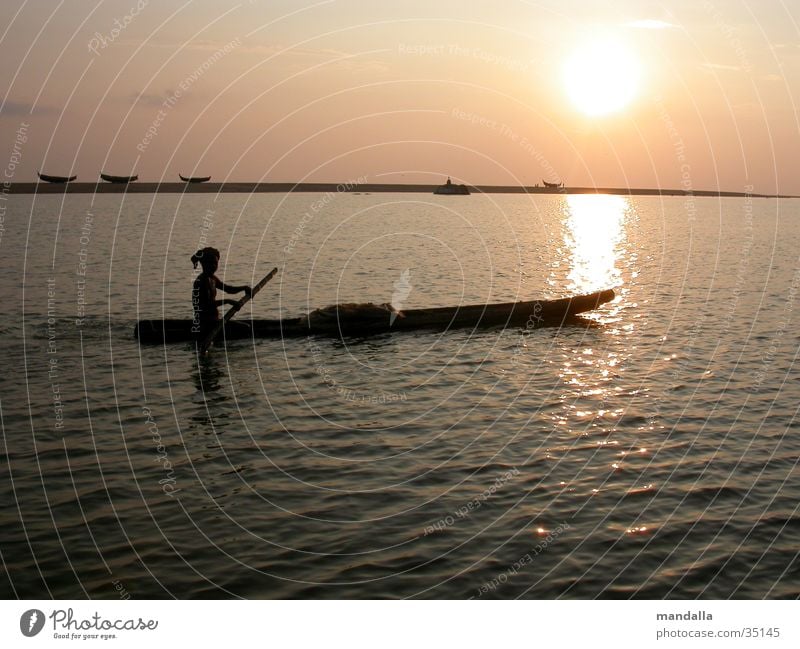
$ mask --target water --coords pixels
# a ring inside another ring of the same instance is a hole
[[[788,200],[582,196],[264,195],[171,195],[10,197],[2,234],[2,293],[9,315],[2,327],[6,371],[2,379],[2,595],[6,597],[113,598],[298,597],[554,598],[635,597],[798,597],[799,461],[796,292],[800,284],[798,203]],[[614,286],[620,297],[591,316],[594,324],[556,328],[406,333],[340,341],[326,338],[236,341],[199,362],[187,345],[139,347],[130,334],[137,318],[189,317],[193,272],[188,258],[204,241],[222,250],[221,272],[230,283],[254,283],[276,264],[281,272],[252,303],[254,317],[293,315],[334,302],[399,300],[404,308],[556,297]]]

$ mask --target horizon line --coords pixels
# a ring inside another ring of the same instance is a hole
[[[138,181],[117,184],[98,180],[89,182],[51,183],[40,181],[4,183],[3,193],[14,194],[116,193],[272,193],[311,192],[360,193],[365,192],[390,193],[432,193],[440,184],[414,183],[362,183],[351,181],[329,182],[283,182],[237,181],[193,183],[177,181]],[[767,194],[743,191],[700,189],[652,188],[578,186],[548,187],[524,185],[499,185],[464,184],[473,193],[574,194],[648,195],[671,196],[780,198],[800,198],[797,194]]]

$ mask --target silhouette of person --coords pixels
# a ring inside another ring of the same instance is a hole
[[[231,299],[216,300],[217,288],[227,293],[234,293],[243,292],[247,295],[251,295],[251,287],[246,285],[236,286],[225,284],[215,275],[219,264],[220,254],[218,250],[212,247],[206,247],[193,254],[191,258],[194,268],[200,263],[202,267],[202,272],[194,281],[192,293],[192,302],[194,314],[192,331],[199,340],[204,340],[213,330],[220,320],[219,306],[226,304],[235,305],[238,301]]]

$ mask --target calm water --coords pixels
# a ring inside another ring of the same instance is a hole
[[[532,597],[800,597],[798,397],[800,202],[758,199],[472,196],[294,194],[214,197],[205,195],[10,197],[0,244],[4,270],[0,287],[9,315],[1,326],[5,364],[1,393],[2,597],[118,598],[119,588],[132,597]],[[403,308],[563,296],[613,286],[620,297],[593,315],[593,327],[407,333],[341,341],[327,338],[237,341],[199,363],[189,346],[139,347],[130,334],[137,317],[188,317],[193,274],[189,257],[204,241],[221,249],[225,280],[254,283],[276,264],[281,274],[253,301],[253,316],[295,315],[334,302],[398,301]]]

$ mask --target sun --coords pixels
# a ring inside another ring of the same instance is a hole
[[[616,112],[626,107],[634,98],[638,90],[641,76],[641,65],[636,55],[621,42],[610,39],[593,41],[584,45],[574,52],[566,62],[563,71],[563,79],[567,94],[576,108],[587,115],[592,117],[605,115]]]

